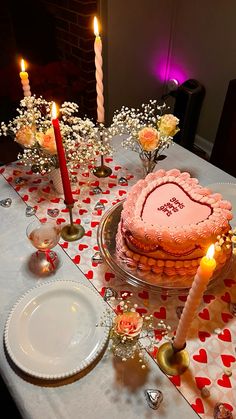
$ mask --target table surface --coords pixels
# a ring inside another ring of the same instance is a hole
[[[148,367],[145,371],[130,362],[123,363],[107,349],[99,361],[88,370],[64,382],[56,382],[52,385],[26,376],[16,370],[6,355],[2,340],[0,350],[0,372],[23,418],[32,418],[63,419],[76,417],[79,411],[84,418],[128,418],[150,418],[155,417],[172,418],[177,414],[187,419],[199,417],[212,418],[214,406],[218,402],[224,402],[235,413],[236,401],[232,389],[235,385],[235,319],[229,310],[229,303],[236,300],[236,284],[231,273],[221,284],[207,293],[190,330],[187,347],[190,355],[190,368],[181,376],[169,378],[161,372],[153,357],[147,354]],[[98,264],[90,259],[97,250],[97,226],[105,211],[115,203],[124,198],[128,190],[142,175],[138,154],[121,148],[121,138],[114,138],[115,149],[113,159],[106,159],[106,164],[114,169],[111,177],[98,180],[88,171],[77,173],[78,183],[73,185],[74,196],[77,200],[73,212],[73,219],[84,226],[86,234],[80,241],[68,243],[61,239],[60,244],[55,248],[63,263],[50,280],[74,280],[95,288],[103,297],[106,287],[113,287],[117,292],[131,291],[140,311],[146,313],[152,312],[157,320],[163,319],[175,329],[178,321],[176,310],[177,306],[183,306],[186,297],[152,294],[141,288],[134,288],[115,276],[105,262]],[[57,208],[61,211],[57,218],[58,223],[68,222],[68,214],[65,210],[63,198],[56,193],[47,176],[42,177],[34,175],[18,162],[0,168],[0,199],[12,198],[12,205],[8,208],[0,207],[1,226],[0,281],[0,330],[2,334],[10,311],[17,299],[26,291],[45,280],[34,277],[27,268],[27,260],[32,251],[32,247],[26,236],[26,227],[34,217],[27,217],[25,213],[26,205],[35,206],[38,219],[50,218],[47,213],[48,208]],[[166,151],[167,158],[158,164],[157,168],[171,169],[176,168],[182,171],[189,171],[203,185],[219,182],[226,183],[236,183],[236,179],[176,144]],[[164,399],[157,413],[147,405],[143,391],[152,388],[163,391]],[[210,391],[210,397],[203,399],[200,390],[204,384]],[[94,207],[98,201],[103,202],[106,210],[95,211]],[[122,175],[128,179],[128,186],[119,185],[118,180]],[[96,184],[102,188],[102,194],[96,195],[91,191]],[[231,377],[224,375],[225,366],[230,366],[233,373]],[[15,181],[19,176],[25,178],[25,183],[20,186]],[[159,335],[156,349],[163,340]],[[221,328],[221,335],[214,332],[216,328]]]

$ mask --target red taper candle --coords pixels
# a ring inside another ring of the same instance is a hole
[[[53,101],[52,110],[52,123],[54,130],[55,138],[57,149],[58,158],[61,175],[64,193],[65,200],[65,204],[68,205],[73,205],[74,201],[72,194],[71,188],[68,171],[66,161],[63,145],[62,140],[59,123],[57,116],[57,112],[56,105]]]

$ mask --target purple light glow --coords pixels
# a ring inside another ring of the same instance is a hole
[[[186,69],[180,64],[175,62],[171,63],[168,67],[167,59],[167,55],[166,54],[162,52],[159,57],[155,60],[154,64],[152,67],[152,71],[155,76],[160,82],[164,83],[168,81],[170,79],[174,79],[178,80],[179,84],[181,84],[185,81],[190,78],[187,69]]]

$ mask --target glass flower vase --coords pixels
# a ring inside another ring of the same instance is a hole
[[[59,194],[63,194],[63,186],[61,176],[60,168],[56,168],[52,170],[49,175],[49,179],[52,181],[55,191]]]
[[[143,177],[146,177],[149,173],[153,172],[155,168],[157,163],[155,158],[152,152],[143,152],[143,151],[139,153],[139,157],[142,164],[143,173]]]

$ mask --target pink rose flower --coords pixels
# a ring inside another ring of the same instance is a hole
[[[139,313],[130,311],[128,312],[124,312],[124,313],[117,316],[114,321],[114,329],[117,334],[121,336],[125,336],[129,338],[131,338],[135,337],[139,335],[141,331],[143,323],[143,320]]]
[[[141,145],[144,151],[154,151],[157,147],[159,143],[160,139],[160,136],[158,131],[154,128],[150,127],[146,127],[146,128],[141,129],[138,134],[138,138]]]
[[[179,130],[179,129],[177,126],[179,122],[179,119],[173,115],[171,114],[166,114],[162,116],[161,117],[157,124],[160,132],[162,135],[169,136],[173,137]]]
[[[36,141],[34,131],[35,130],[31,128],[33,127],[28,126],[24,126],[19,129],[16,134],[15,141],[24,147],[29,148],[30,148],[34,145]]]
[[[50,154],[55,155],[53,154],[57,154],[56,142],[55,140],[54,131],[52,127],[51,127],[44,133],[41,132],[37,133],[37,140],[38,142],[41,146],[43,148]]]

